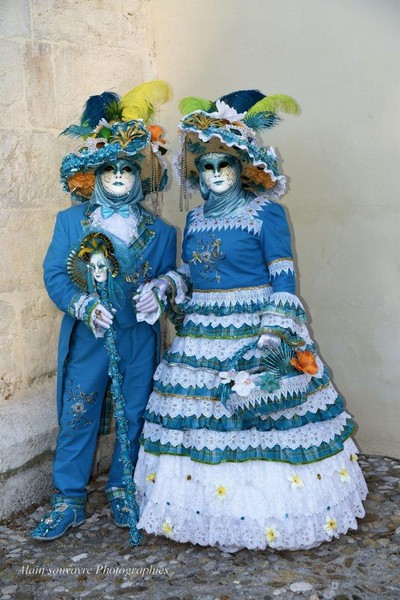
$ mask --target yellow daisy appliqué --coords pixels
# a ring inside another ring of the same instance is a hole
[[[279,532],[277,530],[275,525],[271,525],[271,527],[267,528],[266,527],[265,533],[268,544],[272,545],[275,544],[280,536]]]
[[[171,536],[173,532],[173,528],[172,523],[170,518],[167,518],[164,522],[163,521],[162,528],[167,537]]]
[[[300,487],[304,487],[304,484],[300,477],[296,474],[294,474],[289,477],[288,478],[288,479],[291,484],[292,489],[295,489]]]
[[[324,527],[324,530],[330,533],[331,532],[337,528],[337,522],[335,518],[327,516],[326,519],[326,523]]]
[[[215,494],[216,498],[217,498],[220,500],[225,500],[227,497],[227,489],[225,486],[221,485],[220,485],[216,487]]]

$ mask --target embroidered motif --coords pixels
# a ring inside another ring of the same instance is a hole
[[[153,277],[152,272],[152,268],[148,260],[142,262],[140,267],[134,274],[130,275],[126,275],[125,278],[126,282],[131,283],[137,283],[140,277],[146,282],[150,281]]]
[[[227,257],[221,250],[221,239],[219,238],[215,239],[214,233],[212,234],[210,240],[205,242],[203,239],[197,241],[199,249],[198,251],[193,251],[192,258],[189,262],[193,263],[194,265],[201,264],[202,268],[200,274],[203,279],[211,279],[216,282],[220,282],[221,278],[218,272],[219,263]]]
[[[262,210],[265,205],[271,203],[267,198],[260,196],[253,199],[249,204],[245,206],[240,214],[232,217],[226,216],[213,219],[204,217],[204,213],[203,206],[200,206],[191,212],[191,220],[188,229],[188,233],[202,231],[209,231],[235,229],[239,229],[246,230],[251,233],[258,235],[262,227],[262,220],[258,217],[258,213]]]
[[[79,429],[92,423],[92,421],[86,414],[91,405],[93,405],[98,395],[97,392],[88,393],[82,392],[79,383],[75,389],[72,381],[70,387],[67,393],[68,401],[70,405],[69,409],[66,413],[72,417],[68,422],[69,426],[74,429]]]

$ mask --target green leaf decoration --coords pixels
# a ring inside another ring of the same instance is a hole
[[[258,376],[258,380],[261,382],[260,386],[259,386],[261,390],[264,390],[271,393],[272,392],[276,391],[280,386],[279,382],[279,378],[267,372],[263,373]]]

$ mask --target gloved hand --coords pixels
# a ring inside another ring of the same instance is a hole
[[[138,298],[136,302],[136,306],[137,312],[146,313],[151,313],[155,311],[160,307],[155,296],[152,290],[155,288],[158,292],[160,299],[168,289],[170,285],[167,280],[159,279],[153,279],[152,281],[145,283],[142,287],[139,292]]]
[[[101,304],[99,303],[93,311],[92,322],[97,328],[101,328],[107,330],[109,329],[112,324],[114,315],[106,308]]]
[[[275,349],[280,345],[281,341],[280,337],[270,333],[266,333],[261,335],[257,343],[257,347],[260,349],[267,347],[270,349],[274,350]]]

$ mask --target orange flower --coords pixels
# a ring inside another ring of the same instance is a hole
[[[94,172],[81,172],[74,175],[68,179],[68,186],[71,192],[75,192],[85,198],[90,198],[93,192],[95,183],[95,176]]]
[[[296,351],[296,357],[290,360],[290,364],[294,366],[297,370],[308,374],[310,375],[314,375],[318,372],[318,368],[316,363],[314,354],[310,351]]]
[[[158,144],[166,144],[166,140],[161,137],[164,133],[162,127],[157,125],[152,125],[148,126],[148,128],[151,133],[151,142]]]
[[[251,165],[245,167],[243,174],[248,179],[257,184],[261,184],[265,189],[270,189],[276,186],[276,182],[272,182],[271,176],[262,169]]]

